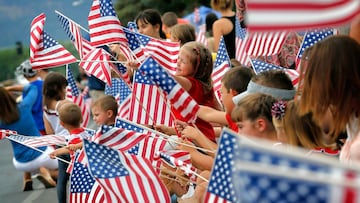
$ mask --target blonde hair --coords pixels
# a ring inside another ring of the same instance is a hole
[[[181,46],[188,42],[195,41],[196,39],[195,30],[194,26],[193,26],[189,24],[177,24],[172,27],[170,32],[172,37],[180,41]]]
[[[69,125],[73,127],[80,127],[82,120],[82,115],[80,107],[76,104],[72,103],[68,102],[70,103],[65,103],[60,105],[58,113],[59,113],[59,119],[65,124]]]
[[[117,116],[118,106],[117,101],[115,99],[112,95],[104,95],[99,98],[94,102],[92,103],[91,107],[97,106],[101,108],[101,110],[106,111],[110,110],[113,111],[113,115]]]

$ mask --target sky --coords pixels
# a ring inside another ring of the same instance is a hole
[[[25,46],[29,46],[30,30],[30,26],[32,19],[42,13],[46,13],[46,18],[44,30],[52,36],[55,40],[59,41],[68,40],[68,39],[56,15],[55,10],[59,11],[82,26],[87,29],[87,18],[92,2],[91,0],[19,0],[0,0],[0,43],[0,49],[14,47],[17,41],[21,41]]]

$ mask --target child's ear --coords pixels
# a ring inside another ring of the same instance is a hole
[[[108,118],[109,118],[113,117],[113,113],[114,114],[112,110],[107,110],[107,112],[106,113]]]
[[[256,129],[257,127],[258,131],[263,132],[265,131],[267,127],[267,123],[265,119],[263,118],[259,118],[257,119],[256,120]]]
[[[239,93],[237,91],[230,88],[229,90],[231,95],[234,96],[238,95]]]

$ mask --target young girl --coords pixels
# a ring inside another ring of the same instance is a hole
[[[359,104],[360,102],[360,57],[360,44],[353,39],[347,36],[335,36],[329,37],[315,44],[308,56],[308,62],[306,66],[301,67],[300,83],[302,88],[302,94],[300,100],[300,113],[305,114],[312,111],[315,121],[321,121],[327,114],[329,110],[333,121],[330,131],[335,135],[337,135],[345,129],[347,130],[348,137],[340,153],[340,160],[348,162],[360,162],[360,153],[359,149],[360,141],[360,122],[359,118],[360,108]],[[337,136],[333,136],[332,141],[336,140]]]
[[[162,21],[160,13],[157,10],[153,9],[147,9],[139,13],[135,19],[135,21],[137,25],[139,33],[158,39],[166,39],[166,35],[165,34],[162,30]]]
[[[55,72],[51,72],[45,79],[43,85],[43,89],[44,119],[45,129],[47,134],[68,135],[68,131],[62,126],[60,124],[58,113],[58,109],[60,105],[71,101],[65,100],[66,93],[67,81],[65,77],[61,73]],[[58,202],[66,202],[66,195],[67,181],[70,175],[66,171],[68,164],[58,160],[59,169],[59,173],[57,183],[57,188]],[[63,155],[59,157],[65,160],[70,161],[70,155]]]
[[[26,95],[21,103],[17,104],[15,100],[9,92],[2,87],[0,87],[0,129],[7,129],[15,131],[21,135],[36,136],[40,136],[40,133],[36,126],[31,113],[31,108],[37,98],[37,87],[33,85],[28,85],[23,88],[24,95]],[[40,171],[40,176],[37,177],[45,184],[45,187],[55,187],[56,183],[52,178],[48,169],[57,169],[58,165],[56,161],[48,159],[49,158],[45,155],[53,150],[49,147],[39,147],[38,149],[45,152],[41,153],[14,141],[11,141],[14,156],[13,161],[14,166],[16,169],[24,172],[24,186],[23,191],[33,190],[32,184],[31,173],[34,172]]]
[[[236,53],[235,44],[235,18],[236,16],[234,11],[232,11],[233,5],[233,1],[231,0],[211,0],[211,7],[215,10],[220,12],[222,17],[214,22],[212,32],[213,30],[215,53],[216,53],[218,49],[219,43],[222,35],[224,39],[229,58],[235,58],[235,51]]]
[[[196,39],[195,30],[194,26],[193,26],[189,24],[177,24],[172,27],[170,32],[171,34],[171,38],[170,38],[172,42],[180,42],[180,44],[181,46],[188,42],[195,41]]]
[[[247,95],[241,99],[231,114],[232,120],[237,122],[238,128],[238,133],[249,136],[253,136],[273,141],[277,141],[277,134],[272,122],[272,118],[271,109],[273,105],[276,101],[274,97],[260,93],[254,93]]]

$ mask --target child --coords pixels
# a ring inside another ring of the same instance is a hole
[[[180,42],[180,44],[181,46],[188,42],[194,41],[196,40],[195,29],[193,25],[189,24],[176,24],[178,25],[174,25],[171,29],[171,38],[170,38],[172,42]]]
[[[92,104],[91,109],[93,117],[93,119],[98,126],[105,125],[109,125],[113,126],[115,124],[115,120],[117,115],[118,107],[117,103],[114,97],[110,95],[106,95],[101,97],[94,102]]]
[[[359,149],[360,139],[360,123],[359,116],[360,108],[359,104],[360,100],[360,94],[359,90],[360,86],[360,44],[353,39],[347,36],[340,36],[335,36],[329,37],[315,44],[308,56],[308,62],[306,66],[301,67],[300,84],[302,84],[302,94],[300,100],[300,114],[303,115],[307,113],[312,112],[315,121],[321,121],[326,115],[328,111],[330,111],[333,123],[330,130],[333,134],[332,141],[336,140],[340,132],[346,129],[348,137],[340,153],[340,160],[350,163],[355,162],[360,162],[360,153]]]
[[[63,135],[63,136],[68,135],[68,131],[62,126],[60,124],[58,113],[58,109],[61,104],[71,101],[65,99],[66,93],[67,81],[64,75],[60,73],[56,72],[52,72],[47,75],[44,81],[43,86],[44,121],[45,126],[46,134],[50,134]],[[58,171],[57,188],[58,203],[66,203],[67,195],[66,190],[67,182],[69,175],[66,171],[68,164],[64,162],[59,160],[58,163],[59,167]],[[70,156],[66,155],[59,157],[65,160],[70,161]]]
[[[231,69],[226,72],[221,80],[221,88],[220,90],[222,98],[222,101],[225,111],[219,111],[209,107],[204,106],[200,106],[200,111],[199,109],[198,117],[212,123],[216,123],[222,125],[228,125],[229,128],[237,132],[237,127],[235,123],[231,119],[230,115],[235,105],[232,100],[233,97],[245,91],[250,80],[254,74],[252,70],[243,66],[235,67]]]
[[[162,29],[162,25],[163,25],[160,13],[157,10],[153,9],[147,9],[139,13],[135,19],[135,21],[137,25],[139,33],[158,39],[166,39],[166,36]]]
[[[272,118],[271,109],[276,100],[275,98],[269,95],[264,94],[260,93],[254,93],[245,96],[237,105],[231,114],[232,120],[236,122],[239,130],[238,131],[239,133],[244,135],[253,136],[273,141],[277,141],[277,134],[272,122]]]
[[[60,125],[64,127],[69,133],[70,134],[67,138],[68,146],[59,148],[55,150],[51,153],[49,154],[50,158],[54,158],[60,155],[63,155],[68,154],[73,155],[74,149],[77,148],[81,148],[82,146],[82,139],[86,139],[89,138],[89,134],[81,127],[82,119],[82,115],[80,107],[76,104],[72,103],[63,103],[59,108],[59,113]],[[69,147],[69,145],[74,145],[76,146]]]

